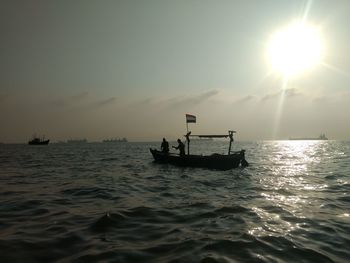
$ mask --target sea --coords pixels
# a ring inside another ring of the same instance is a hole
[[[160,148],[161,142],[54,144],[46,146],[33,146],[22,144],[0,144],[0,262],[204,262],[350,262],[350,142],[329,140],[325,141],[272,141],[234,142],[234,150],[245,149],[249,167],[223,171],[183,167],[154,163],[148,148]],[[228,145],[227,141],[191,141],[191,153],[205,154],[212,153],[227,153]]]

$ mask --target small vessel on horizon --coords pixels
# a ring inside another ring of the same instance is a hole
[[[325,134],[320,134],[320,136],[318,137],[308,137],[294,138],[292,137],[288,139],[290,140],[328,140],[328,139]]]
[[[44,135],[42,139],[38,138],[40,137],[33,136],[33,138],[27,143],[30,145],[48,145],[50,140],[45,140],[45,139]]]
[[[121,139],[117,138],[111,139],[105,139],[101,142],[106,143],[117,143],[124,142],[128,142],[128,140],[124,137]]]

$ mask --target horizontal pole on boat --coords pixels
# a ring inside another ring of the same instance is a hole
[[[192,137],[207,138],[226,138],[230,136],[227,134],[225,135],[188,135]]]

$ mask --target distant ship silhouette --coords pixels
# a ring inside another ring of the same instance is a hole
[[[106,139],[101,142],[105,143],[115,143],[124,142],[128,142],[128,141],[125,137],[121,139]]]
[[[41,139],[39,138],[34,136],[33,139],[28,142],[29,145],[48,145],[50,140],[45,140],[44,137]]]
[[[298,138],[294,138],[292,137],[288,139],[290,140],[328,140],[328,138],[324,135],[326,134],[322,134],[318,137],[312,137],[308,138],[308,137],[303,138],[305,137]]]

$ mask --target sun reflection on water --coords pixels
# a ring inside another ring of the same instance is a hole
[[[322,190],[328,187],[321,178],[316,178],[312,175],[322,162],[326,152],[324,142],[320,141],[275,141],[270,144],[272,150],[267,161],[271,163],[267,170],[269,174],[265,175],[260,178],[260,184],[264,190],[261,194],[261,198],[255,206],[251,208],[263,223],[263,227],[259,226],[251,226],[249,233],[256,236],[273,235],[286,235],[291,231],[297,229],[306,217],[310,208],[312,212],[321,205],[312,200],[323,198]]]
[[[284,189],[288,190],[289,187],[314,187],[307,184],[306,176],[307,176],[309,167],[317,165],[321,160],[318,153],[323,146],[322,142],[318,141],[276,141],[273,146],[274,151],[271,155],[271,170],[272,176],[264,178],[261,183],[269,188],[272,187],[277,190],[280,189]]]

